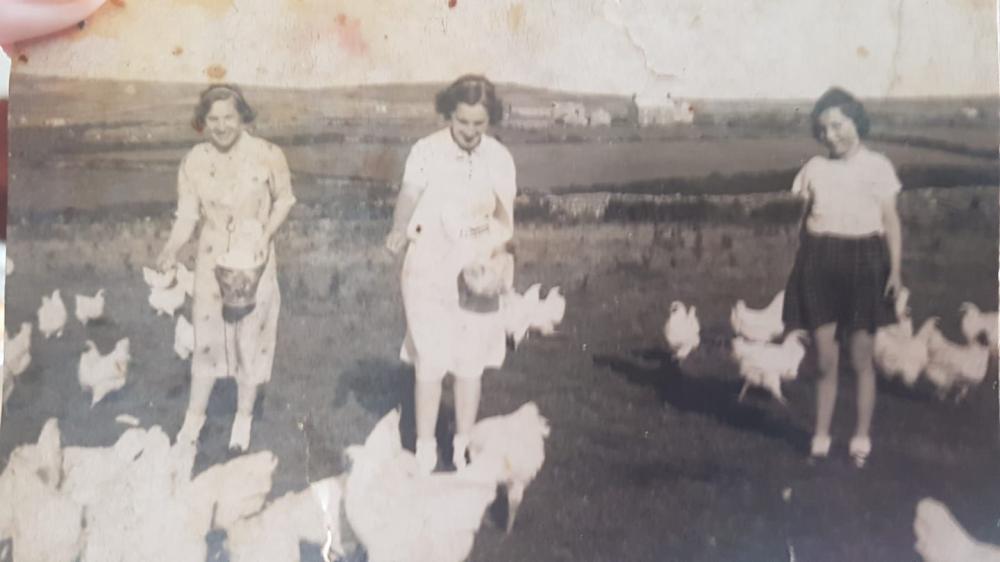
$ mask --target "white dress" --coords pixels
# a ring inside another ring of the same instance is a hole
[[[221,153],[209,143],[198,144],[185,156],[180,168],[178,182],[179,198],[177,216],[199,221],[201,226],[197,249],[192,315],[195,345],[191,368],[193,377],[235,377],[240,383],[259,384],[270,380],[276,341],[280,300],[273,243],[255,295],[256,306],[250,313],[235,323],[224,322],[220,288],[214,272],[217,259],[228,251],[241,233],[250,230],[262,231],[276,202],[294,203],[288,166],[282,151],[273,144],[244,132],[228,153]]]
[[[416,142],[407,158],[403,180],[404,185],[421,193],[407,231],[410,242],[402,270],[401,283],[407,326],[407,334],[400,353],[401,360],[415,365],[418,378],[439,379],[449,372],[458,377],[480,377],[485,368],[500,368],[506,355],[506,335],[501,312],[472,312],[459,306],[458,277],[466,265],[489,256],[492,250],[513,236],[513,207],[516,190],[515,166],[509,151],[495,139],[484,135],[478,146],[471,151],[462,150],[453,140],[449,129],[442,129]]]

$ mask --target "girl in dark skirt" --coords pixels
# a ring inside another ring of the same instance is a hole
[[[863,466],[871,451],[870,427],[874,410],[876,389],[873,356],[874,332],[880,327],[896,322],[893,302],[901,287],[901,231],[895,198],[902,186],[889,159],[863,145],[870,123],[862,104],[846,91],[836,88],[827,91],[817,102],[811,114],[814,137],[827,149],[829,155],[812,157],[794,179],[792,191],[807,200],[801,242],[786,289],[783,318],[788,327],[810,329],[816,344],[820,375],[817,387],[817,417],[810,450],[813,458],[826,458],[831,445],[830,429],[837,393],[840,343],[847,343],[851,364],[857,376],[857,426],[848,448],[855,465]]]

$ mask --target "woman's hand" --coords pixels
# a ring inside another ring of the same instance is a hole
[[[269,254],[269,250],[271,242],[271,238],[267,236],[262,236],[259,240],[254,248],[254,256],[253,254],[254,261],[258,263],[265,262]]]
[[[158,257],[156,263],[158,271],[163,272],[171,270],[176,267],[177,261],[176,251],[165,247]]]
[[[395,255],[397,255],[405,248],[409,241],[405,232],[393,229],[387,236],[385,242],[385,246],[388,251]]]
[[[887,297],[895,299],[900,293],[903,288],[903,285],[900,272],[896,270],[890,271],[890,273],[885,286],[884,295]]]

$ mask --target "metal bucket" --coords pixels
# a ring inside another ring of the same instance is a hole
[[[214,269],[215,276],[219,285],[222,299],[223,313],[224,320],[231,323],[239,321],[251,312],[256,304],[255,299],[257,290],[266,262],[247,268],[233,267],[223,263],[217,263]]]

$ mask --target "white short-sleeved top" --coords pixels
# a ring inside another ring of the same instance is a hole
[[[845,159],[834,159],[822,156],[814,156],[802,168],[793,181],[792,192],[801,195],[811,201],[810,210],[806,220],[806,227],[809,233],[851,237],[859,237],[884,233],[882,207],[885,202],[893,199],[902,186],[890,161],[883,155],[861,146],[855,154]]]
[[[413,145],[405,165],[402,183],[420,194],[420,200],[408,225],[408,235],[411,240],[430,234],[443,234],[453,239],[470,230],[474,230],[488,224],[495,215],[498,202],[503,208],[504,224],[491,223],[490,230],[498,229],[504,232],[494,232],[501,240],[510,238],[513,221],[513,206],[516,193],[516,178],[514,161],[506,147],[494,138],[484,135],[477,147],[469,152],[458,146],[451,137],[450,129],[445,128],[423,138]]]

